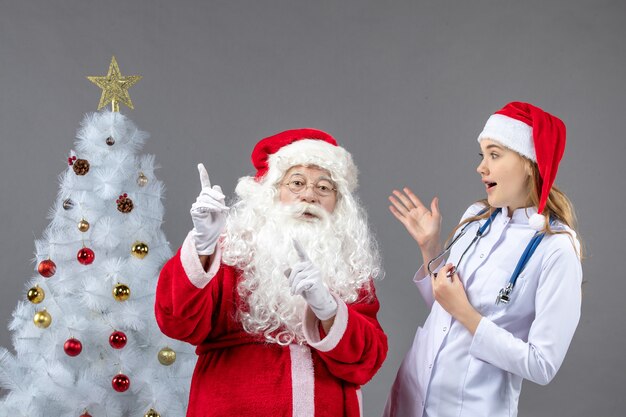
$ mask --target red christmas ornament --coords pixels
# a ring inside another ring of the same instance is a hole
[[[112,386],[115,391],[120,392],[124,392],[129,388],[130,384],[130,380],[126,375],[119,373],[121,374],[116,375],[112,380]]]
[[[39,274],[46,278],[48,278],[54,275],[56,271],[56,265],[52,260],[48,259],[40,262],[38,266],[38,270]]]
[[[120,349],[124,347],[126,345],[127,341],[127,337],[123,332],[119,331],[116,331],[111,334],[109,338],[109,342],[112,348],[116,349]]]
[[[64,350],[67,355],[73,357],[77,356],[81,353],[82,349],[82,344],[79,340],[74,338],[70,338],[65,342],[64,346]]]
[[[79,250],[77,254],[77,261],[83,265],[88,265],[92,263],[94,261],[95,257],[95,253],[90,248],[84,247],[83,248]]]
[[[84,413],[79,416],[82,417],[92,417],[91,414],[89,414],[86,410]]]

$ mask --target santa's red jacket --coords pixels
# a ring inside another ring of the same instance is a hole
[[[304,417],[339,416],[354,417],[363,415],[360,387],[371,379],[384,361],[387,351],[387,339],[376,317],[379,305],[375,295],[364,301],[347,304],[337,297],[338,311],[333,325],[328,334],[324,334],[319,322],[310,309],[305,312],[303,326],[307,343],[303,345],[293,344],[286,346],[265,342],[262,337],[245,332],[237,317],[238,308],[241,304],[237,291],[237,285],[242,273],[238,269],[215,262],[206,273],[200,264],[192,237],[188,235],[178,253],[165,264],[158,282],[155,307],[157,323],[167,336],[196,345],[199,357],[192,379],[187,417],[229,416],[246,417],[272,417],[283,416]],[[220,259],[219,246],[215,258]]]

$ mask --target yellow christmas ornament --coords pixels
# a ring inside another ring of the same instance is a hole
[[[52,319],[50,314],[44,309],[45,310],[38,311],[35,315],[33,320],[35,325],[40,328],[47,328],[50,326]]]
[[[42,288],[40,288],[37,284],[37,286],[30,288],[27,294],[27,297],[30,302],[34,304],[38,304],[42,302],[43,301],[45,297],[45,293]]]
[[[138,178],[137,177],[137,182],[140,187],[144,187],[148,182],[148,177],[142,172],[140,172]]]
[[[88,222],[84,219],[83,219],[78,223],[78,227],[79,231],[84,232],[88,231],[90,226],[89,222]]]
[[[119,283],[113,288],[112,294],[113,292],[113,297],[118,301],[125,301],[130,297],[130,293],[131,293],[130,289],[127,285]]]
[[[160,417],[160,414],[155,410],[151,408],[145,415],[144,413],[144,417]]]
[[[162,365],[169,366],[173,364],[175,362],[176,358],[176,352],[170,348],[169,347],[165,347],[158,352],[158,360]]]
[[[131,87],[139,81],[142,77],[137,75],[131,76],[122,76],[114,55],[113,56],[106,76],[87,76],[88,79],[102,89],[102,93],[98,107],[98,111],[110,103],[114,112],[119,112],[119,102],[123,103],[131,109],[134,109],[128,90]]]
[[[143,259],[148,255],[149,249],[148,245],[143,242],[137,241],[135,242],[134,242],[131,248],[131,254],[137,258],[139,259]]]

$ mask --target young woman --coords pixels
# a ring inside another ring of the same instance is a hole
[[[565,145],[565,126],[561,120],[530,104],[514,101],[490,117],[478,138],[482,160],[476,169],[486,187],[487,198],[468,207],[444,250],[440,242],[440,216],[437,198],[433,199],[428,210],[411,190],[392,191],[390,210],[418,243],[424,262],[414,277],[415,284],[431,310],[423,328],[418,328],[414,341],[399,370],[388,400],[384,415],[401,417],[494,416],[516,416],[520,391],[523,378],[544,385],[552,380],[563,361],[580,317],[582,271],[580,261],[580,245],[576,236],[573,207],[565,195],[553,185]]]

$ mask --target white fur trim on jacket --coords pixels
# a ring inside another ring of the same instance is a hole
[[[328,352],[334,349],[342,338],[347,328],[348,320],[348,311],[346,303],[337,296],[333,294],[333,296],[337,302],[338,308],[333,325],[324,339],[320,338],[319,326],[320,322],[311,309],[307,306],[304,316],[303,323],[303,332],[309,346],[323,352]]]
[[[351,192],[355,190],[358,184],[358,171],[352,159],[351,154],[341,147],[332,145],[322,140],[308,139],[302,139],[283,147],[273,154],[268,157],[268,171],[265,176],[267,181],[278,182],[291,167],[299,165],[314,165],[329,171],[333,180],[339,188],[340,192]]]
[[[535,162],[537,161],[534,146],[532,127],[523,122],[517,120],[500,114],[495,114],[490,116],[483,130],[478,137],[478,143],[484,139],[491,139],[513,150]]]
[[[182,265],[185,272],[191,283],[198,288],[204,288],[217,273],[221,263],[221,254],[222,250],[219,241],[213,256],[213,261],[206,272],[200,262],[193,236],[193,231],[190,231],[185,239],[181,248],[180,256]]]
[[[315,415],[314,394],[315,380],[313,364],[310,347],[293,344],[289,345],[291,362],[292,394],[292,417],[309,417]]]

